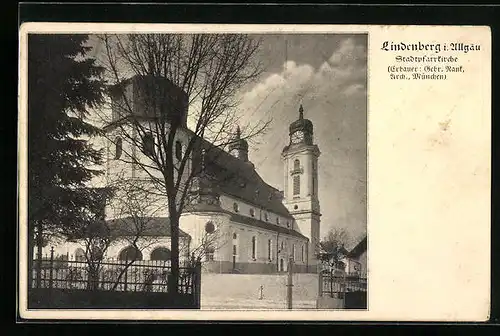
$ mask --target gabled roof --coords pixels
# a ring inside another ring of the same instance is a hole
[[[139,234],[142,236],[170,236],[170,221],[168,217],[139,217],[135,218],[131,217],[124,217],[105,221],[114,236],[129,236]],[[179,229],[179,233],[180,237],[189,237],[188,234]]]
[[[267,222],[262,221],[258,219],[237,214],[232,214],[230,219],[231,221],[265,229],[276,232],[281,234],[285,234],[289,235],[306,240],[308,240],[308,238],[296,231]]]
[[[367,236],[365,236],[348,254],[347,256],[352,258],[356,258],[360,256],[362,254],[367,251]]]

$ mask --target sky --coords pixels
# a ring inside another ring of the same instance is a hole
[[[259,35],[263,42],[258,55],[266,66],[266,70],[255,83],[241,92],[241,112],[258,119],[271,117],[272,121],[268,131],[254,139],[256,143],[250,148],[249,158],[266,182],[279,189],[283,189],[282,163],[280,158],[281,150],[289,142],[288,125],[297,119],[299,106],[303,105],[305,118],[310,119],[314,126],[314,140],[321,152],[318,163],[319,195],[321,211],[321,237],[325,236],[331,227],[346,228],[354,239],[366,234],[367,216],[366,212],[367,180],[367,35],[337,35],[339,34],[276,35]]]
[[[264,71],[255,81],[241,89],[238,98],[241,102],[238,112],[244,120],[255,122],[259,120],[272,120],[267,131],[250,140],[249,160],[253,162],[257,171],[266,182],[279,190],[283,190],[283,166],[280,155],[283,147],[289,143],[288,125],[298,118],[300,103],[304,109],[304,117],[311,120],[314,126],[314,140],[321,152],[318,164],[318,178],[320,206],[322,214],[320,234],[323,238],[331,228],[346,228],[353,240],[352,245],[366,233],[367,219],[366,209],[367,183],[367,34],[263,34],[250,36],[260,39],[262,43],[255,56],[262,64]],[[100,53],[99,48],[94,48],[94,55]]]

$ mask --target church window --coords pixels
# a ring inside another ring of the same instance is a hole
[[[214,259],[215,249],[212,247],[207,247],[205,251],[205,260],[208,261],[214,261]]]
[[[142,260],[143,257],[141,251],[134,247],[134,246],[131,246],[127,247],[120,252],[119,257],[120,260]]]
[[[249,211],[250,214],[253,218],[255,216],[255,212],[253,208],[252,207]]]
[[[287,228],[291,227],[290,226],[290,222],[288,220],[287,222]]]
[[[265,221],[267,222],[269,219],[268,214],[266,211],[264,214]]]
[[[170,260],[171,256],[171,252],[168,248],[164,247],[158,247],[151,252],[150,259],[153,260],[161,260],[166,261]]]
[[[208,234],[210,234],[214,232],[215,231],[215,227],[213,223],[210,221],[206,223],[205,228],[205,232]]]
[[[280,219],[277,215],[276,220],[276,222],[279,226],[280,222]]]
[[[301,261],[304,261],[304,245],[302,245],[301,248]]]
[[[285,250],[284,249],[284,241],[282,241],[281,244],[281,251]]]
[[[251,251],[252,255],[252,259],[256,260],[256,238],[254,235],[252,238],[251,244],[252,243]]]
[[[293,195],[300,195],[300,177],[299,175],[295,175],[293,178]]]
[[[152,155],[154,152],[154,142],[153,135],[149,132],[142,137],[142,142],[144,154],[148,155]]]
[[[294,171],[296,171],[300,169],[300,161],[297,159],[295,159],[294,162]]]
[[[272,241],[270,238],[268,241],[268,260],[271,261],[272,259]]]
[[[239,208],[238,203],[234,202],[236,203],[233,203],[233,209],[235,212],[239,212]]]
[[[181,161],[182,159],[182,143],[180,141],[176,141],[175,152],[176,157],[178,161]]]
[[[235,233],[233,233],[233,240],[236,240],[237,238],[237,234]]]
[[[74,256],[75,254],[75,260],[80,261],[85,260],[85,253],[83,249],[81,248],[77,248],[75,251]]]
[[[293,244],[292,247],[292,256],[293,260],[296,260],[296,253],[295,244]]]
[[[122,151],[122,139],[119,137],[117,137],[115,141],[115,159],[119,159],[121,157]]]

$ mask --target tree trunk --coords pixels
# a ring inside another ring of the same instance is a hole
[[[42,234],[43,230],[42,225],[39,221],[37,224],[36,237],[37,257],[36,256],[37,263],[38,264],[34,265],[36,269],[36,288],[40,287],[41,283],[41,265],[43,256],[42,254],[43,242],[43,238]]]
[[[33,286],[33,277],[34,265],[33,261],[35,245],[35,234],[34,223],[32,222],[28,222],[28,246],[27,257],[28,261],[27,265],[28,269],[27,276],[27,280],[28,290],[29,290],[34,287]]]
[[[178,286],[180,273],[179,268],[179,216],[176,214],[170,216],[170,224],[171,246],[171,278],[168,282],[168,291],[171,293],[178,293]]]

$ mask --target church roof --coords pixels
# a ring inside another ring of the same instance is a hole
[[[107,226],[115,236],[129,236],[139,234],[142,236],[170,236],[170,221],[168,217],[138,217],[134,219],[133,217],[125,217],[121,218],[106,220]],[[189,237],[189,235],[183,231],[179,229],[179,233],[180,237]]]
[[[210,158],[207,160],[206,171],[213,179],[214,187],[222,193],[236,198],[262,209],[291,219],[293,218],[288,210],[282,202],[282,197],[280,191],[265,182],[256,171],[252,164],[234,157],[221,149],[216,148],[211,150],[206,153]]]
[[[366,252],[367,248],[367,236],[366,236],[348,253],[348,257],[355,258],[359,257],[362,253]]]
[[[232,214],[230,219],[234,222],[245,224],[255,227],[257,227],[280,233],[281,234],[285,234],[289,235],[306,240],[308,240],[308,238],[296,231],[277,225],[267,222],[258,219],[237,214]]]

